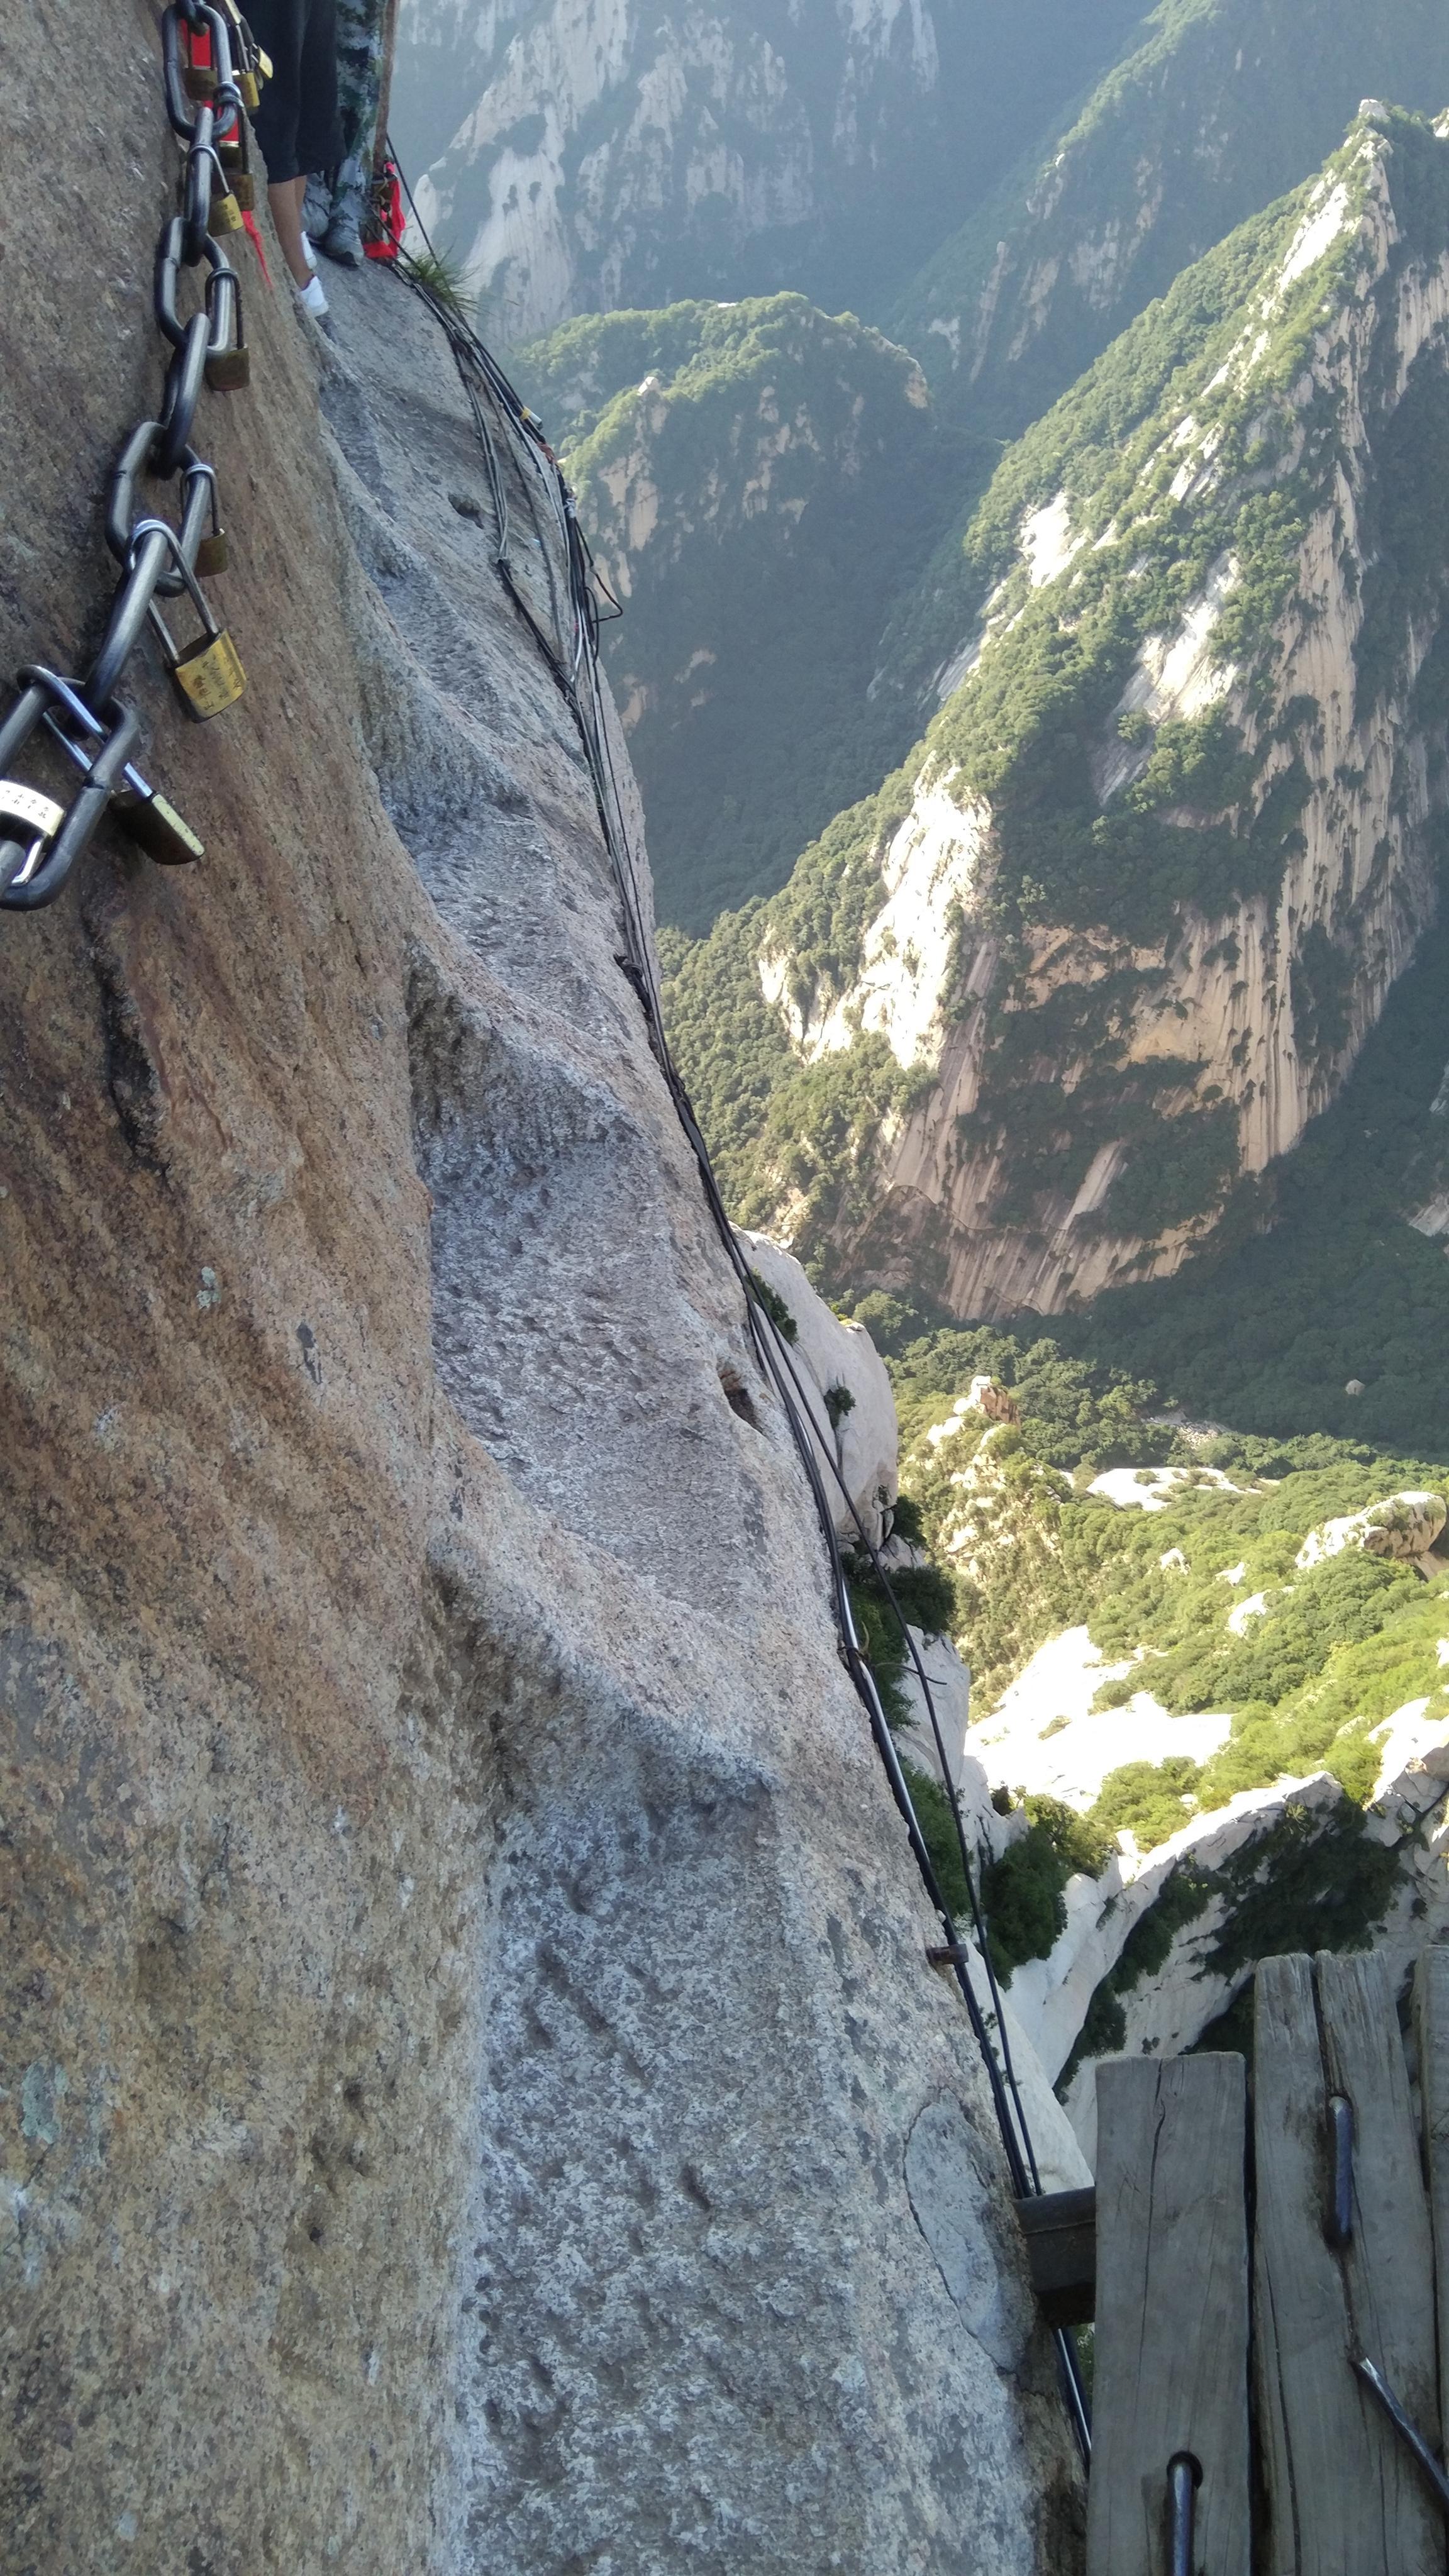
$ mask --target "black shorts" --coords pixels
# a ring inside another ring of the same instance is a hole
[[[252,121],[271,184],[281,184],[304,174],[331,171],[343,157],[338,98],[336,0],[248,0],[245,13],[257,41],[272,59],[273,78],[263,86],[260,106]]]

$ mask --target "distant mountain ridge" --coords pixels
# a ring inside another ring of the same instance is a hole
[[[1449,13],[1435,0],[1160,0],[1077,114],[1052,135],[930,259],[914,282],[877,318],[920,359],[945,410],[983,433],[1014,437],[1055,401],[1148,302],[1241,222],[1315,171],[1367,94],[1432,115],[1449,105]]]
[[[494,324],[509,341],[531,337],[580,312],[667,304],[690,297],[802,290],[826,308],[884,303],[1066,104],[1110,62],[1140,0],[1019,0],[1008,16],[981,0],[886,0],[866,11],[841,0],[748,0],[726,11],[696,1],[659,13],[627,0],[602,13],[588,0],[401,1],[393,127],[426,221],[487,295]]]
[[[581,317],[515,354],[515,374],[563,452],[598,563],[627,613],[605,630],[606,660],[645,800],[659,916],[704,931],[719,912],[784,881],[798,852],[910,746],[915,711],[893,699],[872,710],[866,696],[888,607],[917,578],[960,489],[960,440],[942,438],[916,361],[849,315],[830,319],[796,295],[726,304],[691,302],[656,312]]]
[[[1321,173],[1188,271],[1005,458],[969,532],[958,582],[954,684],[926,739],[872,800],[836,820],[771,904],[721,922],[704,949],[675,951],[674,1019],[690,1076],[746,1217],[776,1226],[842,1287],[918,1288],[958,1315],[1056,1308],[1173,1268],[1210,1234],[1236,1182],[1287,1150],[1336,1092],[1436,905],[1449,702],[1449,142],[1421,120],[1376,110]]]

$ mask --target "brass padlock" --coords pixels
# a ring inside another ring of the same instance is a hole
[[[246,676],[228,631],[219,624],[206,601],[195,572],[178,551],[175,558],[202,624],[202,633],[183,649],[174,644],[156,598],[151,601],[148,614],[160,640],[171,675],[188,714],[200,722],[212,719],[237,702],[246,689]]]
[[[248,130],[243,120],[238,119],[234,134],[222,140],[217,149],[224,178],[243,213],[255,212],[256,204],[255,183],[250,164]]]
[[[210,390],[227,392],[245,389],[250,384],[250,355],[246,346],[220,352],[207,358],[205,369],[205,381]]]
[[[188,712],[197,721],[208,721],[234,705],[246,690],[246,677],[228,630],[214,627],[214,631],[197,638],[171,665],[171,674]]]
[[[254,73],[242,67],[236,74],[236,86],[248,115],[255,115],[260,105],[260,85]]]
[[[131,840],[161,865],[193,864],[205,855],[204,844],[166,798],[146,781],[134,764],[127,763],[110,797],[118,821]],[[59,747],[88,776],[96,755],[68,729],[59,710],[63,708],[91,741],[105,741],[105,729],[76,690],[56,674],[44,675],[59,704],[45,712],[44,722]],[[3,814],[5,787],[0,783],[0,814]]]
[[[131,839],[159,866],[193,865],[205,856],[205,845],[163,794],[147,785],[134,771],[129,771],[126,784],[112,797],[118,820]]]
[[[243,229],[242,213],[235,196],[230,189],[222,189],[213,194],[208,217],[208,231],[213,237],[226,235]]]
[[[195,575],[201,579],[212,578],[229,568],[229,551],[227,539],[220,520],[217,479],[213,468],[199,460],[193,472],[205,477],[209,492],[210,530],[197,541],[191,560]]]
[[[183,74],[183,83],[187,96],[195,103],[209,103],[215,96],[218,85],[217,73],[213,66],[192,64],[185,67]]]

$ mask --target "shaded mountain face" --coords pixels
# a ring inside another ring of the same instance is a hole
[[[1439,640],[1449,577],[1449,143],[1424,121],[1376,110],[1317,176],[1190,270],[1005,458],[969,529],[939,621],[942,707],[923,742],[876,796],[833,824],[774,902],[721,923],[704,949],[676,953],[676,1020],[696,1087],[749,1215],[785,1227],[838,1283],[923,1289],[956,1314],[1058,1309],[1128,1280],[1167,1274],[1211,1234],[1236,1183],[1285,1152],[1334,1096],[1434,909],[1442,827],[1449,646]]]
[[[888,298],[1083,85],[1095,78],[1138,13],[1134,0],[1026,0],[1006,14],[979,0],[890,0],[868,12],[831,0],[648,12],[629,0],[601,14],[589,0],[550,0],[543,8],[496,0],[481,10],[458,0],[402,0],[393,128],[430,227],[464,262],[509,338],[533,335],[578,312],[801,287],[823,305]]]
[[[659,917],[703,932],[719,911],[782,884],[799,850],[909,746],[915,713],[896,698],[867,701],[885,607],[919,571],[959,488],[959,441],[941,438],[916,362],[849,315],[831,321],[796,295],[723,306],[690,302],[665,311],[580,318],[520,354],[518,375],[562,448],[601,572],[627,613],[607,631],[608,666],[649,814]]]
[[[1316,170],[1368,93],[1432,115],[1449,100],[1449,13],[1432,0],[1162,0],[1088,99],[932,258],[881,319],[919,357],[945,410],[994,435],[1015,436],[1066,389],[1145,305],[1241,221]]]

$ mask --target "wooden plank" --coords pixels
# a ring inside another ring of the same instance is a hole
[[[1316,1967],[1304,1955],[1261,1962],[1256,1979],[1255,2092],[1256,2181],[1254,2375],[1268,2522],[1259,2563],[1264,2576],[1445,2576],[1444,2529],[1412,2461],[1352,2369],[1353,2354],[1365,2351],[1381,2366],[1432,2441],[1437,2435],[1428,2229],[1393,1999],[1381,1961],[1320,1956]],[[1340,2254],[1324,2234],[1332,2191],[1328,2104],[1335,2091],[1354,2105],[1353,2236]]]
[[[1033,2288],[1045,2323],[1054,2327],[1090,2322],[1095,2312],[1095,2189],[1089,2187],[1018,2199],[1015,2204],[1025,2242]]]
[[[1168,2576],[1167,2464],[1179,2451],[1193,2454],[1204,2472],[1196,2501],[1194,2576],[1248,2576],[1250,2539],[1248,2400],[1248,2254],[1245,2203],[1245,2078],[1241,2057],[1204,2055],[1159,2061],[1139,2059],[1106,2064],[1098,2070],[1097,2266],[1093,2460],[1088,2503],[1088,2576]]]
[[[1435,1943],[1421,1955],[1416,1972],[1415,2003],[1423,2147],[1428,2187],[1436,2286],[1441,2426],[1449,2425],[1449,1949]]]

